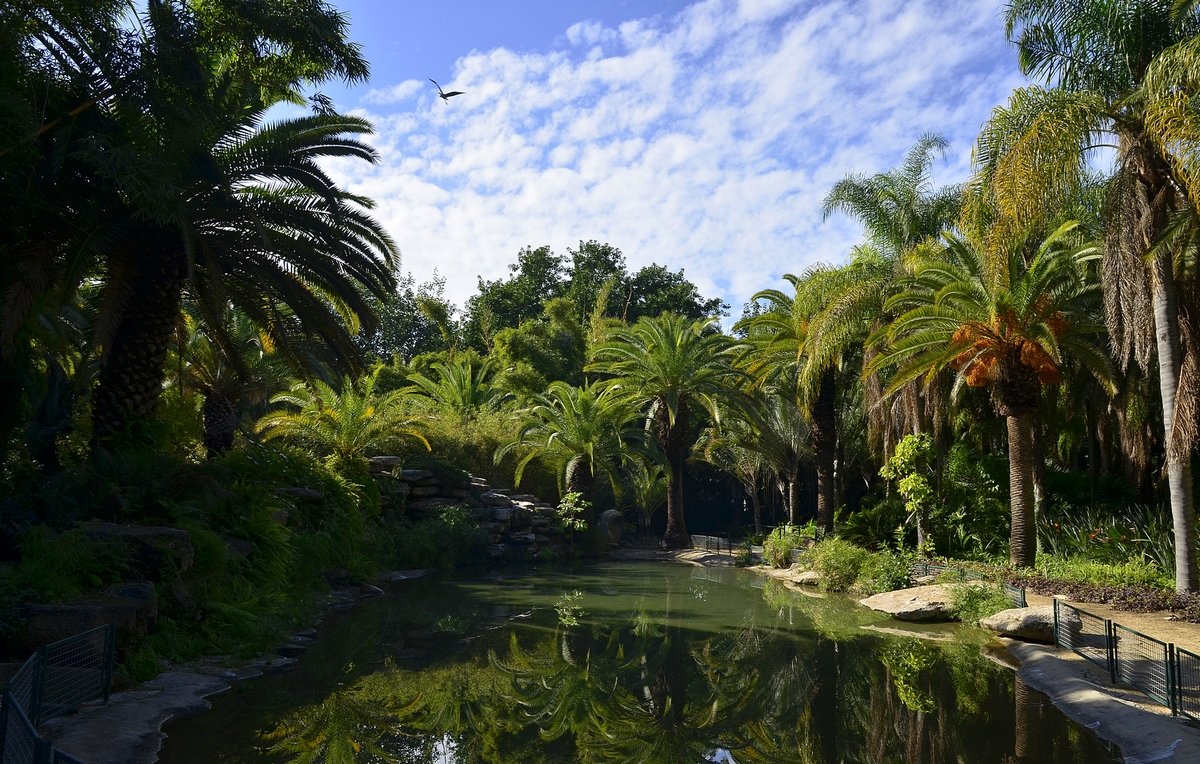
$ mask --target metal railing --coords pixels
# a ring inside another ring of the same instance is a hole
[[[1138,689],[1148,698],[1170,709],[1173,714],[1200,721],[1200,657],[1191,652],[1055,599],[1053,603],[1055,641],[1058,646],[1070,649],[1108,672],[1111,682]]]
[[[735,555],[735,547],[744,548],[744,545],[735,544],[730,537],[691,534],[690,538],[693,548],[708,551],[712,551],[718,554],[724,554]]]
[[[959,567],[919,561],[909,564],[909,574],[911,579],[948,574],[956,576],[959,582],[974,581],[991,581],[988,577],[980,572]],[[1015,586],[1005,581],[1001,581],[999,585],[1005,594],[1010,600],[1015,608],[1023,608],[1027,606],[1026,593],[1025,588]]]
[[[115,627],[106,625],[39,648],[12,677],[0,696],[0,764],[83,764],[75,758],[54,748],[37,733],[37,724],[75,709],[85,702],[99,699],[108,702],[115,645]]]

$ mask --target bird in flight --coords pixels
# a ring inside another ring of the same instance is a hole
[[[430,81],[437,87],[439,95],[443,102],[447,102],[449,98],[463,93],[463,91],[455,91],[445,92],[438,83],[430,78]]]

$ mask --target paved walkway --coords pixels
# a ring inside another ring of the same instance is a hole
[[[1160,611],[1142,613],[1115,609],[1107,605],[1066,600],[1071,605],[1099,617],[1109,619],[1116,623],[1143,633],[1158,640],[1171,643],[1200,655],[1200,624],[1172,620],[1170,612]],[[1030,606],[1052,604],[1052,597],[1027,592],[1027,601]]]

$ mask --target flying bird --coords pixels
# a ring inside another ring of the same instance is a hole
[[[455,91],[445,92],[438,83],[430,78],[430,81],[437,87],[439,95],[443,102],[447,102],[449,98],[463,93],[463,91]]]

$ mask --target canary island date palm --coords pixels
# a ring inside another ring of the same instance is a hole
[[[1068,222],[1044,240],[1027,266],[1020,251],[1015,251],[1001,263],[991,262],[970,242],[948,234],[942,260],[930,262],[916,272],[905,291],[889,299],[888,308],[901,313],[886,331],[887,344],[875,367],[896,366],[888,387],[892,391],[915,379],[951,368],[968,386],[989,388],[996,412],[1007,420],[1009,454],[1011,518],[1011,563],[1022,568],[1033,564],[1036,552],[1032,476],[1032,428],[1041,398],[1041,386],[1061,382],[1064,358],[1072,358],[1112,389],[1110,362],[1098,343],[1101,333],[1099,285],[1087,278],[1088,262],[1097,257],[1095,247],[1075,244],[1070,237],[1076,225]]]
[[[691,544],[686,525],[682,480],[685,460],[690,449],[695,417],[704,413],[719,422],[722,408],[740,403],[739,384],[744,375],[730,363],[736,346],[731,338],[717,331],[715,319],[694,321],[675,314],[665,313],[656,318],[643,317],[630,327],[614,331],[594,350],[587,370],[609,376],[607,384],[647,417],[649,430],[656,439],[667,463],[669,475],[666,530],[662,543],[669,549],[688,548]]]
[[[1107,222],[1103,268],[1106,319],[1119,365],[1135,362],[1145,370],[1157,365],[1162,404],[1167,474],[1176,545],[1176,588],[1186,592],[1200,588],[1195,545],[1195,513],[1190,462],[1200,419],[1200,280],[1195,263],[1199,157],[1193,148],[1200,133],[1200,124],[1191,101],[1200,82],[1200,16],[1195,3],[1166,0],[1130,0],[1096,1],[1020,0],[1009,4],[1006,16],[1008,37],[1016,43],[1022,70],[1049,85],[1019,88],[982,128],[975,151],[978,170],[971,184],[995,211],[1003,228],[1019,228],[1040,219],[1088,178],[1092,149],[1102,144],[1115,149],[1115,160],[1103,217]]]
[[[523,423],[513,440],[498,449],[495,456],[497,461],[514,452],[522,453],[515,467],[514,482],[519,485],[525,469],[533,459],[542,459],[552,464],[559,477],[562,493],[580,493],[588,502],[587,514],[591,514],[594,482],[599,476],[607,476],[619,494],[620,476],[619,469],[628,456],[626,442],[631,436],[629,426],[637,414],[628,402],[609,386],[600,383],[581,389],[556,380],[522,415]],[[594,517],[584,517],[590,524]]]
[[[430,405],[439,410],[449,412],[465,420],[480,413],[494,410],[512,396],[495,382],[495,365],[490,358],[481,359],[471,354],[462,354],[451,360],[434,362],[428,375],[417,372],[408,377],[412,392],[428,399]]]
[[[271,403],[279,407],[259,420],[255,429],[267,439],[282,439],[310,450],[335,468],[357,478],[365,473],[367,456],[385,454],[414,440],[430,448],[419,428],[419,421],[408,412],[407,394],[403,389],[380,393],[375,390],[382,365],[377,368],[357,381],[345,377],[339,390],[320,380],[296,384],[290,391],[272,396]]]
[[[325,156],[375,161],[375,152],[357,139],[371,130],[363,119],[334,114],[326,104],[312,116],[265,125],[264,114],[276,102],[299,99],[299,86],[335,78],[364,80],[368,70],[359,50],[345,40],[346,20],[321,1],[241,3],[228,0],[153,0],[130,7],[119,39],[65,43],[54,18],[32,17],[45,43],[91,74],[88,111],[103,118],[73,155],[90,169],[107,224],[96,237],[105,242],[100,272],[105,294],[96,329],[101,367],[92,402],[94,444],[103,447],[151,414],[162,390],[166,349],[178,320],[184,291],[188,292],[212,331],[230,301],[268,331],[285,311],[326,340],[348,367],[356,356],[350,334],[358,322],[370,323],[371,314],[360,288],[382,295],[394,285],[395,247],[383,229],[364,212],[370,202],[342,191],[319,166]]]

